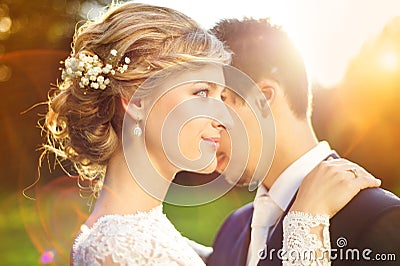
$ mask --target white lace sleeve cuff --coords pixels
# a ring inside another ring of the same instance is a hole
[[[283,266],[294,265],[330,265],[330,252],[329,217],[328,215],[313,215],[306,213],[294,211],[290,211],[284,219],[283,224],[283,249],[286,255],[283,261]],[[317,228],[321,225],[321,229]]]

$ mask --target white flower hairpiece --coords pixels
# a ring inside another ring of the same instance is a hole
[[[65,67],[62,71],[61,77],[63,81],[69,80],[71,81],[80,76],[79,87],[84,88],[87,86],[94,89],[98,89],[105,90],[110,83],[110,79],[105,75],[114,75],[117,71],[122,74],[127,70],[129,65],[131,61],[130,58],[126,57],[123,59],[125,64],[117,66],[116,69],[110,64],[104,64],[97,55],[91,55],[84,53],[79,53],[77,58],[73,56],[66,59],[64,63]],[[114,49],[109,53],[113,56],[117,56],[117,50]]]

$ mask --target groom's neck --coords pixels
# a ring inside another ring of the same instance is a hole
[[[292,118],[285,121],[276,121],[276,149],[274,158],[269,172],[263,182],[267,189],[270,189],[271,187],[284,170],[306,153],[318,144],[318,140],[316,137],[310,121],[307,119],[301,120],[296,118]]]

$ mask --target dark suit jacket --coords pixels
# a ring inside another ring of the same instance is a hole
[[[330,234],[332,249],[332,266],[347,265],[400,265],[400,199],[392,193],[380,188],[363,189],[356,197],[330,220]],[[247,255],[250,239],[250,227],[254,204],[250,203],[237,210],[226,219],[216,236],[213,247],[215,252],[208,258],[207,265],[214,266],[225,266],[246,265]],[[266,258],[260,261],[258,265],[283,265],[276,252],[282,248],[283,230],[283,218],[281,218],[268,242]]]

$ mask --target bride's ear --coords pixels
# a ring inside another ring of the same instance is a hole
[[[130,101],[126,99],[121,97],[121,102],[123,107],[125,111],[132,119],[136,121],[140,121],[142,120],[144,115],[143,112],[144,108],[143,107],[143,100],[138,98],[135,98],[131,100]]]

